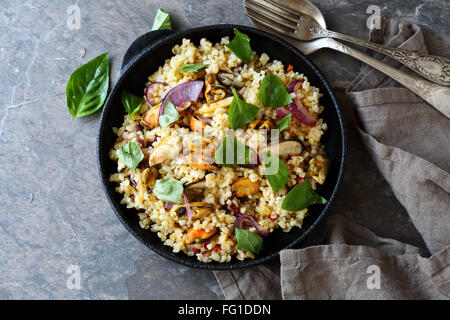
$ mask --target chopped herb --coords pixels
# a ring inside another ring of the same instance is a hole
[[[144,100],[142,97],[139,97],[124,90],[122,93],[121,100],[124,107],[129,117],[130,117],[139,110]]]
[[[289,172],[286,166],[283,161],[282,161],[277,157],[267,152],[264,156],[264,163],[266,170],[266,177],[270,185],[274,192],[278,192],[289,180]]]
[[[172,103],[169,98],[166,102],[164,110],[164,114],[159,117],[159,125],[163,128],[167,127],[167,126],[176,121],[179,119],[179,114],[175,107],[173,103]]]
[[[271,74],[267,74],[262,81],[258,96],[263,106],[268,107],[275,107],[273,108],[284,106],[290,104],[292,101],[292,99],[287,91],[285,87],[279,79],[275,75]]]
[[[172,29],[171,22],[171,15],[160,8],[157,12],[156,16],[155,17],[153,25],[151,30],[153,31],[156,30],[167,29],[171,30]]]
[[[69,112],[76,118],[90,115],[102,107],[107,96],[109,85],[109,58],[108,53],[104,53],[88,62],[77,69],[72,73],[66,87],[66,101]]]
[[[155,185],[153,189],[153,193],[157,196],[159,200],[178,204],[181,203],[181,199],[183,195],[184,188],[182,183],[173,178],[163,179],[157,180]]]
[[[247,103],[238,97],[236,90],[232,87],[233,95],[233,99],[228,111],[228,118],[230,126],[233,129],[243,128],[244,124],[251,123],[255,119],[255,115],[259,112],[259,107]]]
[[[288,211],[299,211],[304,209],[308,207],[313,204],[326,204],[327,200],[316,193],[312,188],[310,182],[306,178],[306,180],[297,185],[289,191],[282,203],[281,208]]]
[[[252,232],[246,229],[236,228],[235,229],[235,233],[238,245],[237,249],[247,251],[257,254],[262,250],[263,242],[263,238],[259,235]]]
[[[176,72],[183,73],[191,73],[196,72],[208,66],[208,64],[183,64],[182,67]]]
[[[144,155],[139,146],[136,142],[131,141],[121,147],[116,153],[118,157],[127,167],[131,169],[135,172],[136,170],[137,165],[144,159]]]
[[[288,125],[292,118],[292,116],[293,115],[289,114],[283,118],[280,122],[277,127],[280,133],[288,127]]]
[[[234,28],[234,32],[235,36],[231,42],[226,45],[239,59],[248,64],[249,64],[251,60],[252,52],[253,52],[250,45],[250,38],[245,34],[240,32],[238,29]]]

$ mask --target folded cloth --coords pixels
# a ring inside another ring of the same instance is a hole
[[[346,90],[353,103],[361,123],[360,134],[376,165],[391,187],[395,196],[406,209],[432,256],[428,258],[423,250],[393,239],[381,238],[366,228],[350,222],[338,214],[327,218],[327,232],[325,245],[280,251],[280,260],[249,269],[220,272],[214,272],[226,299],[446,299],[450,298],[450,178],[449,120],[412,93],[381,73],[364,65],[360,73]],[[383,22],[381,30],[372,30],[369,40],[391,46],[427,53],[420,27],[408,21],[392,19]],[[377,58],[400,69],[405,68],[394,61],[379,54],[374,54]]]

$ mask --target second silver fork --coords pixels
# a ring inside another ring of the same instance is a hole
[[[305,14],[285,7],[272,0],[247,0],[244,5],[266,19],[260,19],[259,22],[263,24],[270,24],[271,28],[287,35],[303,41],[307,41],[324,37],[336,38],[356,44],[384,54],[398,61],[431,81],[444,85],[450,85],[450,60],[443,57],[436,56],[418,53],[406,50],[388,47],[371,42],[362,40],[354,37],[325,29],[315,20],[311,17]]]
[[[348,54],[377,69],[389,76],[415,93],[426,101],[442,113],[448,118],[450,118],[450,89],[412,76],[405,72],[396,69],[355,49],[326,38],[317,40],[306,42],[299,41],[295,42],[301,50],[305,49],[310,52],[326,47]],[[252,9],[256,0],[244,0],[244,5],[247,16],[255,22],[270,30],[276,31],[284,35],[288,36],[292,33],[280,28],[280,23],[274,24],[277,21],[272,20],[256,11]],[[273,10],[281,6],[270,0],[263,1],[259,0],[260,4],[263,2]],[[289,7],[290,12],[285,12],[285,16],[289,15],[292,19],[297,12]],[[277,20],[281,19],[278,15]]]

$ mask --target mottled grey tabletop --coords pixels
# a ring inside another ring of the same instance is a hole
[[[123,1],[95,0],[27,1],[2,0],[0,4],[0,273],[0,299],[131,299],[219,299],[223,298],[212,272],[191,269],[170,262],[153,253],[128,233],[115,216],[107,201],[98,177],[96,159],[96,139],[100,113],[74,120],[65,107],[65,86],[71,72],[83,63],[104,52],[110,52],[112,84],[117,79],[123,54],[136,37],[150,30],[156,10],[162,5],[172,15],[175,29],[183,29],[193,26],[222,23],[251,24],[243,12],[241,0],[184,0],[148,1],[132,0]],[[381,235],[423,246],[423,242],[372,161],[355,131],[350,126],[348,167],[346,177],[333,210],[369,227]],[[363,38],[367,38],[366,11],[369,5],[378,5],[384,17],[404,17],[416,19],[423,29],[431,53],[449,56],[449,2],[445,0],[428,1],[378,0],[351,1],[313,0],[323,12],[330,28]],[[352,80],[361,65],[349,57],[325,50],[310,56],[331,82]],[[72,4],[80,7],[81,29],[68,28],[68,9]],[[71,277],[80,271],[80,287]]]

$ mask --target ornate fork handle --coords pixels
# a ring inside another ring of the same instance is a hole
[[[436,56],[418,53],[406,50],[388,47],[371,42],[366,41],[350,36],[321,28],[312,27],[310,30],[311,35],[318,37],[328,37],[340,39],[380,52],[392,58],[413,70],[431,81],[444,85],[450,85],[450,60],[443,57]]]
[[[346,45],[330,39],[321,39],[325,41],[321,45],[344,53],[358,59],[363,62],[384,73],[404,86],[409,89],[443,114],[448,118],[450,118],[450,88],[432,83],[428,81],[415,77],[403,71],[394,68],[382,62],[359,51]]]

